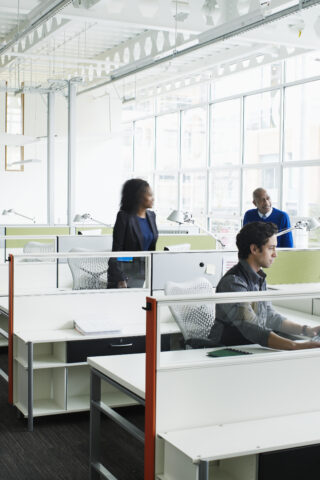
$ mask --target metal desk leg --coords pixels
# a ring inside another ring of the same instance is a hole
[[[95,407],[93,402],[100,402],[101,398],[101,381],[100,377],[91,370],[91,386],[90,419],[90,480],[100,480],[100,474],[94,466],[100,463],[100,424],[101,414],[100,410]]]
[[[32,341],[27,343],[28,351],[28,431],[32,432],[33,430],[33,345]]]
[[[209,462],[205,460],[201,460],[199,464],[199,480],[209,480]]]

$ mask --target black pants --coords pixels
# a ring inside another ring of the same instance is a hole
[[[128,288],[142,288],[146,279],[145,268],[145,257],[135,257],[132,261],[128,262],[124,261],[117,261],[117,270],[122,272],[126,278]],[[108,281],[108,288],[118,288],[118,281],[113,281],[112,276]]]

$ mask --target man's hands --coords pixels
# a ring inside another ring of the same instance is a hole
[[[294,348],[292,349],[296,350],[305,349],[320,348],[320,342],[308,341],[304,342],[293,342],[294,344]]]

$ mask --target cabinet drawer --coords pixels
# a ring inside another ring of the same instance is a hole
[[[135,353],[141,353],[145,352],[145,336],[133,336],[131,337],[127,337],[107,338],[68,342],[67,343],[67,362],[70,363],[85,362],[88,356],[94,356],[117,355]]]

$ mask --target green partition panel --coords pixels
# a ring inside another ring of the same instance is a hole
[[[216,248],[216,240],[212,236],[199,234],[195,235],[185,234],[187,235],[180,234],[174,235],[160,235],[157,242],[156,246],[156,250],[163,250],[165,246],[175,245],[187,243],[191,244],[191,250],[208,250]]]
[[[6,235],[35,236],[35,241],[37,241],[37,236],[42,235],[48,235],[52,236],[63,235],[69,235],[69,227],[49,227],[43,226],[45,227],[6,227]],[[24,239],[20,240],[16,239],[17,240],[6,240],[6,248],[23,248],[25,244],[32,240],[28,239]],[[39,242],[44,243],[50,243],[54,240],[50,239],[39,239]]]
[[[278,256],[271,268],[265,270],[267,277],[267,284],[282,284],[305,283],[311,283],[320,282],[320,249],[311,249],[309,250],[294,250],[278,251]]]

